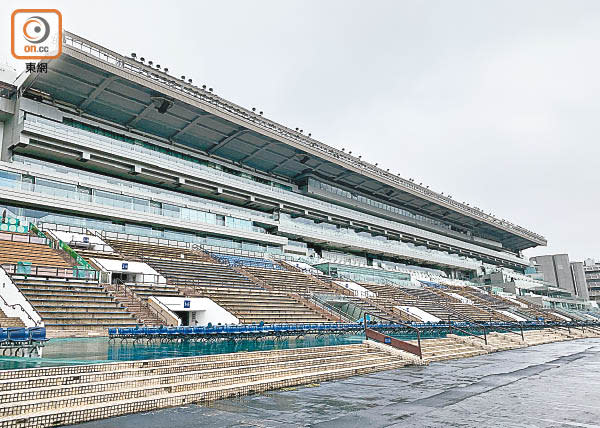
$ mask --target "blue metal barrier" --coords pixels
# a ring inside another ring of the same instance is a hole
[[[201,327],[163,327],[108,328],[109,339],[157,340],[163,341],[188,340],[203,340],[207,341],[225,339],[229,340],[248,339],[257,339],[269,337],[282,338],[287,336],[294,337],[309,335],[340,334],[362,334],[365,326],[361,323],[288,324],[262,324],[218,325],[209,325]],[[498,322],[482,323],[454,322],[450,324],[445,322],[435,323],[374,323],[367,325],[370,329],[392,335],[403,335],[410,334],[415,328],[421,330],[426,334],[437,335],[445,335],[458,329],[473,334],[482,334],[477,332],[483,325],[488,332],[497,331],[501,332],[537,329],[551,327],[568,327],[573,328],[600,327],[599,322],[579,323],[568,322],[562,323],[553,323],[533,321],[521,323]]]

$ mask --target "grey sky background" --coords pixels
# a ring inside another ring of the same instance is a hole
[[[269,117],[293,128],[300,127],[322,142],[360,154],[366,160],[410,178],[546,236],[550,245],[527,251],[526,256],[567,251],[575,261],[588,257],[600,258],[598,225],[600,168],[600,1],[291,1],[71,1],[10,1],[0,4],[0,60],[25,67],[10,57],[10,13],[17,8],[58,8],[63,14],[63,27],[122,54],[135,53],[169,68],[173,75],[191,77],[197,83],[211,85],[217,94],[247,107],[257,107]]]

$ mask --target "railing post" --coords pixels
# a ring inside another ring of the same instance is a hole
[[[484,325],[483,327],[484,341],[486,345],[488,344],[487,337],[486,328]]]
[[[523,323],[521,322],[519,322],[520,331],[522,339],[523,343],[524,341],[524,336],[523,327]]]
[[[421,360],[423,359],[422,352],[421,343],[420,334],[420,330],[418,329],[416,329],[417,333],[417,339],[419,350],[419,356]]]

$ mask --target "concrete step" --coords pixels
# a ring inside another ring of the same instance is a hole
[[[83,398],[104,394],[100,399],[107,399],[115,390],[119,393],[144,389],[149,390],[159,387],[178,385],[183,386],[193,383],[196,388],[199,381],[207,384],[212,383],[234,382],[240,380],[245,380],[250,375],[254,376],[272,374],[280,375],[285,372],[298,372],[332,366],[341,367],[349,367],[360,361],[372,363],[393,361],[394,357],[383,353],[374,355],[369,354],[334,356],[324,358],[300,359],[295,361],[279,362],[263,365],[253,365],[240,367],[220,368],[212,368],[196,371],[163,375],[151,375],[123,378],[112,381],[99,382],[44,388],[23,389],[18,391],[12,391],[0,394],[0,403],[4,404],[0,410],[0,416],[25,412],[30,407],[16,406],[11,407],[7,404],[24,401],[24,397],[28,397],[26,401],[49,402],[60,397],[73,397],[81,403]],[[69,405],[63,401],[60,405]]]
[[[259,358],[288,358],[292,356],[328,352],[368,352],[372,348],[364,344],[355,344],[340,346],[323,346],[319,347],[247,352],[239,352],[231,354],[220,354],[172,358],[120,362],[56,367],[48,367],[0,371],[0,385],[5,385],[5,381],[12,381],[16,379],[25,379],[29,382],[43,378],[55,378],[59,376],[70,376],[94,373],[110,373],[121,370],[153,369],[160,367],[172,367],[205,362],[217,362],[235,365],[239,362],[246,364],[250,360],[255,361]],[[4,389],[0,386],[0,390]]]
[[[29,427],[73,424],[113,416],[186,404],[194,402],[201,403],[223,398],[310,383],[319,382],[406,366],[407,362],[394,355],[367,345],[346,345],[344,346],[246,353],[170,359],[96,365],[92,367],[67,367],[32,369],[4,374],[2,383],[6,388],[12,382],[18,382],[29,389],[7,390],[0,397],[6,400],[0,411],[0,427]],[[27,384],[27,379],[36,379],[43,373],[49,380],[54,376],[70,376],[75,382],[79,381],[77,373],[91,372],[83,376],[104,375],[110,377],[112,373],[123,369],[132,371],[127,377],[95,383],[89,378],[81,386],[57,384],[54,388],[40,389]],[[215,364],[215,368],[210,368],[193,372],[183,370],[177,374],[168,374],[158,378],[155,374],[140,375],[143,371],[154,368],[166,369],[181,367],[183,363]],[[274,359],[273,363],[262,364],[266,358]],[[329,353],[328,358],[317,354]],[[218,367],[225,363],[231,367]],[[345,355],[332,355],[341,352]]]

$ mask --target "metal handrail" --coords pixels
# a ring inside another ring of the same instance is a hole
[[[60,267],[54,266],[32,265],[27,265],[29,272],[25,273],[17,272],[18,264],[3,264],[1,265],[7,274],[12,275],[37,276],[46,277],[51,277],[73,279],[98,280],[98,271],[91,269],[80,269],[77,267]],[[83,277],[77,276],[77,273],[81,273],[85,273]],[[88,273],[94,273],[89,277]],[[72,275],[67,275],[68,271]],[[63,275],[59,274],[63,271]]]
[[[30,314],[20,303],[10,304],[6,301],[2,295],[0,295],[0,300],[1,298],[4,304],[4,305],[14,309],[17,307],[19,307],[23,313],[24,311],[25,313],[30,320],[36,325],[34,326],[39,326],[41,322],[41,319],[40,321],[36,321]]]
[[[120,288],[118,287],[122,287],[124,291],[126,297],[128,293],[131,295],[132,299],[138,302],[142,306],[150,312],[157,316],[157,318],[161,318],[166,325],[168,322],[167,318],[161,313],[157,311],[149,305],[149,303],[137,295],[133,290],[129,289],[125,283],[121,280],[117,279],[113,285],[115,286],[115,290],[118,294]]]
[[[453,326],[452,321],[451,322],[449,318],[448,322],[449,330],[450,330],[450,334],[453,334],[453,330],[457,330],[470,336],[472,336],[477,338],[483,340],[486,345],[488,344],[487,338],[487,334],[485,326],[483,325],[475,324],[484,330],[483,331],[483,338],[466,330],[460,328],[456,326]]]
[[[407,328],[415,331],[417,335],[417,340],[419,351],[419,358],[423,359],[422,353],[421,340],[420,329],[414,326],[405,323],[384,318],[371,313],[365,312],[363,316],[365,335],[368,328],[367,319],[367,315],[371,315],[377,318],[385,320],[391,322],[395,324],[401,325]]]
[[[348,315],[339,309],[334,306],[327,303],[323,301],[318,298],[316,293],[310,293],[308,296],[310,301],[326,310],[335,314],[341,318],[348,322],[356,322],[356,320],[351,319]]]
[[[25,243],[30,243],[44,245],[48,245],[49,238],[44,238],[23,233],[14,233],[10,232],[0,231],[0,241],[7,241]],[[10,239],[6,239],[4,238],[10,236]],[[32,240],[37,241],[37,242],[32,242]],[[39,241],[44,241],[40,243]]]

